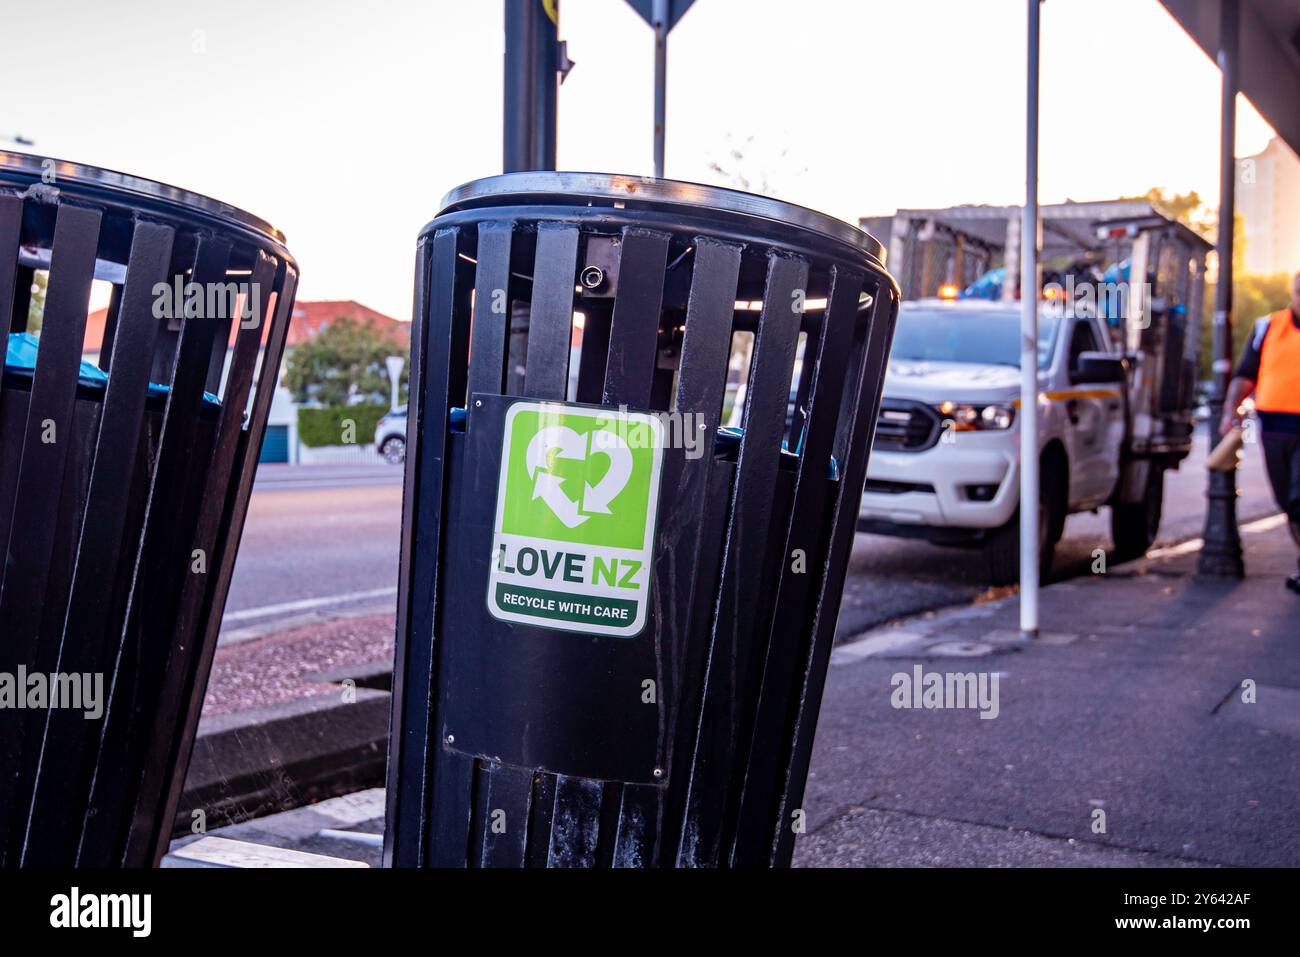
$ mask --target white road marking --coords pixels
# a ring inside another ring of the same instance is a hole
[[[303,611],[361,600],[395,596],[397,592],[396,585],[385,588],[298,600],[228,612],[222,617],[223,625],[231,623],[293,612]]]
[[[1201,550],[1204,545],[1203,539],[1198,537],[1178,544],[1149,550],[1146,554],[1146,559],[1157,559],[1182,555],[1191,553]],[[1285,514],[1277,513],[1272,515],[1243,524],[1239,529],[1239,534],[1252,534],[1265,532],[1283,525],[1287,520]]]
[[[350,831],[333,829],[324,829],[319,832],[320,837],[375,847],[383,847],[383,835],[375,833]]]
[[[163,866],[182,867],[274,868],[365,868],[367,863],[214,836],[208,836],[172,851],[164,857]]]

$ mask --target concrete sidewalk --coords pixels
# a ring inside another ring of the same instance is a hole
[[[1032,644],[1019,640],[1017,597],[926,615],[875,630],[835,651],[822,710],[805,804],[809,831],[797,842],[796,863],[803,866],[926,865],[1300,866],[1300,597],[1283,589],[1282,579],[1295,569],[1295,553],[1280,516],[1242,526],[1248,576],[1241,582],[1198,579],[1195,543],[1166,550],[1160,556],[1047,587],[1041,592],[1042,639]],[[892,705],[895,674],[913,675],[918,664],[924,672],[984,673],[998,676],[998,716],[982,720],[977,710],[903,709]],[[1247,681],[1254,683],[1255,703],[1243,701]]]
[[[1300,865],[1300,598],[1281,586],[1296,561],[1281,516],[1243,524],[1248,578],[1239,582],[1198,579],[1196,542],[1160,550],[1148,559],[1046,587],[1041,594],[1042,639],[1032,644],[1019,640],[1016,596],[909,618],[872,631],[835,649],[823,704],[805,803],[807,831],[796,844],[796,866],[1131,866]],[[213,835],[376,864],[382,827],[382,791],[356,796],[346,826],[319,818],[331,801],[214,830]],[[977,710],[894,708],[894,675],[928,672],[998,675],[997,717],[983,720]],[[306,684],[294,673],[283,685],[289,695]],[[1254,681],[1255,703],[1243,702],[1243,681]]]

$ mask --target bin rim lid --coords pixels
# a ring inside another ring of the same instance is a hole
[[[730,188],[646,176],[570,171],[525,171],[497,175],[474,180],[452,189],[442,198],[438,215],[475,207],[477,200],[557,194],[582,198],[703,207],[760,218],[822,234],[854,247],[883,263],[884,247],[876,238],[864,230],[836,217],[789,202]]]
[[[47,172],[46,162],[53,163],[54,188],[63,183],[96,187],[185,208],[259,232],[282,246],[286,239],[280,231],[255,215],[214,198],[157,181],[109,169],[41,155],[0,150],[0,174],[11,172],[42,178]]]

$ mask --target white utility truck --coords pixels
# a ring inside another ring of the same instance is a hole
[[[1070,236],[1069,262],[1047,275],[1038,341],[1038,397],[1041,486],[1039,516],[1040,555],[1046,576],[1067,514],[1110,506],[1113,543],[1121,558],[1140,556],[1155,539],[1161,517],[1164,470],[1177,467],[1191,447],[1204,259],[1209,243],[1144,203],[1065,204],[1070,223],[1053,234]],[[965,278],[949,243],[947,262],[927,248],[925,271],[940,279],[943,296],[904,301],[897,323],[858,524],[861,531],[926,539],[937,544],[982,546],[993,584],[1017,581],[1019,562],[1019,302],[986,280],[969,283],[963,299],[951,278]],[[1001,230],[1019,210],[960,207],[959,227],[971,230],[970,209],[990,210],[990,231]],[[928,243],[943,232],[934,223],[944,211],[926,211]],[[908,262],[889,265],[907,278]],[[1120,215],[1097,218],[1095,206]],[[1045,233],[1055,218],[1045,214]]]

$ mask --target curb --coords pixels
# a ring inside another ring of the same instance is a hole
[[[200,723],[184,791],[172,829],[173,838],[200,832],[194,829],[201,819],[203,831],[306,805],[328,798],[384,784],[391,694],[365,685],[375,680],[355,667],[346,670],[356,679],[355,702],[343,703],[340,689],[267,707],[205,718]]]

